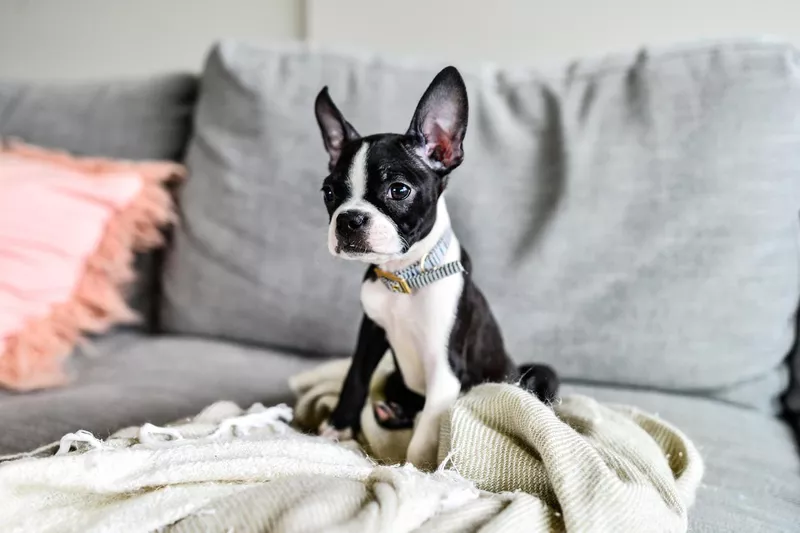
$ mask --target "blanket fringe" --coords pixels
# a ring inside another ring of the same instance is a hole
[[[55,455],[64,455],[71,451],[75,444],[81,442],[86,443],[94,449],[105,449],[106,447],[105,443],[86,430],[80,430],[74,433],[69,433],[63,436],[60,441],[58,450],[55,453]]]

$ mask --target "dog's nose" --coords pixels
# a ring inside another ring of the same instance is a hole
[[[365,225],[368,220],[368,216],[364,213],[356,211],[346,211],[339,214],[337,218],[337,231],[342,234],[352,233]]]

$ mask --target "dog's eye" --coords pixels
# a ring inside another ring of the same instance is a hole
[[[324,202],[327,204],[331,203],[334,199],[334,194],[333,190],[330,186],[326,185],[322,187]]]
[[[389,193],[391,198],[398,201],[405,199],[410,195],[411,189],[407,185],[400,183],[393,183],[389,188]]]

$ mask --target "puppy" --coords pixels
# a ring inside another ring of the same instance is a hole
[[[389,349],[393,355],[396,370],[388,379],[385,390],[386,401],[372,406],[378,423],[389,429],[411,427],[419,416],[407,452],[407,460],[420,468],[435,467],[440,420],[464,390],[484,382],[519,381],[542,400],[551,400],[557,395],[558,379],[554,371],[543,364],[517,368],[506,353],[501,334],[487,302],[471,278],[471,259],[454,234],[443,194],[451,172],[464,161],[463,143],[468,122],[468,99],[464,81],[455,67],[447,67],[436,76],[421,98],[406,133],[360,136],[332,101],[325,86],[315,101],[315,113],[329,157],[329,171],[321,190],[329,216],[328,247],[334,256],[369,263],[360,293],[364,314],[355,351],[338,404],[319,432],[331,438],[344,438],[357,431],[373,371]]]

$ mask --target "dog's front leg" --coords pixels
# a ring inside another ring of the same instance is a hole
[[[324,422],[319,430],[320,435],[338,440],[342,440],[353,437],[358,432],[360,423],[360,416],[367,397],[372,376],[377,366],[389,347],[384,329],[379,326],[364,314],[360,328],[358,341],[354,355],[340,394],[339,400],[328,421]]]
[[[407,461],[420,469],[435,469],[437,465],[437,459],[441,418],[451,407],[458,398],[462,386],[452,371],[448,359],[447,352],[434,354],[423,358],[426,379],[425,392],[425,403],[421,412],[407,451]]]

